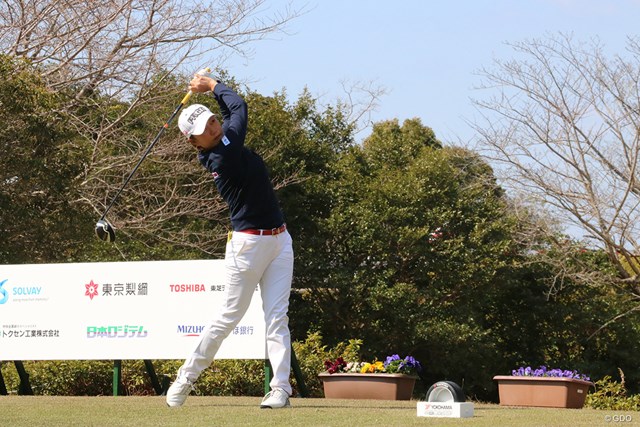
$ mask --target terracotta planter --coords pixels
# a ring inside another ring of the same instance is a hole
[[[409,375],[399,374],[390,374],[378,373],[374,374],[346,373],[338,373],[334,374],[322,373],[318,375],[323,382],[325,398],[336,399],[363,399],[386,400],[410,400],[412,396],[414,386],[418,377]]]
[[[594,385],[592,382],[576,379],[557,377],[506,376],[496,376],[492,379],[498,382],[500,405],[509,406],[523,406],[569,408],[582,408],[584,404],[589,388]]]

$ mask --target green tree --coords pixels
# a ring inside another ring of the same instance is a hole
[[[482,302],[486,311],[482,324],[484,328],[491,331],[493,340],[497,343],[497,352],[506,364],[501,374],[507,374],[515,367],[526,365],[536,366],[543,365],[587,372],[594,381],[607,375],[616,375],[619,367],[628,375],[630,388],[637,392],[639,375],[634,355],[640,350],[638,324],[630,317],[623,317],[603,328],[604,324],[618,313],[633,309],[633,300],[622,298],[620,294],[601,286],[589,286],[582,283],[565,280],[566,286],[550,293],[548,283],[559,278],[563,271],[550,270],[546,258],[569,253],[567,248],[560,252],[539,254],[531,253],[523,254],[516,267],[508,269],[500,280],[487,289]],[[592,270],[601,274],[609,274],[613,268],[604,251],[590,251],[575,243],[573,247],[574,256],[582,266],[589,265]]]
[[[331,202],[331,215],[322,222],[327,240],[318,256],[324,268],[302,298],[316,309],[308,327],[320,329],[326,338],[336,342],[356,335],[364,341],[363,351],[372,357],[387,353],[410,353],[427,361],[439,353],[433,349],[442,347],[465,353],[475,346],[477,360],[495,353],[494,345],[483,338],[487,335],[478,324],[482,311],[468,309],[503,269],[512,263],[510,232],[514,224],[507,212],[503,195],[493,179],[491,169],[473,153],[458,148],[443,148],[431,130],[414,119],[399,125],[397,121],[378,123],[362,146],[354,146],[342,153],[334,169],[334,179],[328,186]],[[443,358],[441,366],[427,364],[427,375],[442,373],[448,364]]]
[[[0,103],[3,113],[0,119],[0,143],[3,153],[0,157],[0,232],[4,238],[0,251],[0,263],[57,262],[66,260],[83,238],[82,231],[78,229],[77,223],[86,217],[86,213],[76,202],[79,198],[77,178],[82,172],[87,154],[87,148],[77,134],[67,126],[67,115],[60,110],[63,95],[50,92],[39,76],[27,62],[0,54]]]
[[[560,255],[551,253],[544,234],[530,234],[525,245],[519,237],[529,230],[521,222],[523,215],[496,183],[492,169],[475,153],[455,147],[443,147],[430,129],[413,119],[400,124],[394,120],[376,124],[370,137],[360,146],[354,145],[338,153],[338,160],[332,170],[333,180],[326,182],[331,214],[320,222],[325,243],[314,246],[316,264],[321,265],[292,306],[292,312],[305,314],[291,317],[296,330],[319,330],[331,345],[355,337],[364,340],[363,351],[365,358],[382,357],[396,353],[411,354],[423,361],[425,385],[445,378],[459,382],[470,395],[485,399],[498,398],[492,377],[524,364],[541,364],[579,370],[596,375],[614,374],[618,365],[634,380],[636,372],[631,353],[637,350],[637,327],[628,320],[612,326],[604,333],[594,334],[603,323],[620,310],[632,309],[632,304],[615,300],[617,296],[603,288],[565,281],[566,285],[549,294],[549,283],[562,276],[563,270],[549,269],[545,259]],[[603,252],[591,252],[574,244],[571,258],[563,261],[585,265],[598,274],[612,274],[611,267]]]

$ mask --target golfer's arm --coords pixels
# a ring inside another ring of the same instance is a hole
[[[236,93],[225,85],[221,83],[217,83],[214,88],[213,94],[219,105],[221,110],[222,117],[227,125],[225,134],[232,133],[239,137],[242,144],[246,135],[248,116],[248,110],[246,102]]]

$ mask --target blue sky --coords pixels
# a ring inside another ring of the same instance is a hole
[[[504,43],[544,37],[557,32],[572,33],[575,40],[587,41],[597,36],[611,52],[623,53],[627,37],[637,35],[640,15],[640,0],[410,0],[393,2],[373,0],[312,0],[293,2],[294,8],[306,5],[307,13],[290,23],[287,32],[252,44],[254,52],[248,59],[233,55],[224,65],[232,75],[247,82],[251,88],[267,95],[285,88],[290,99],[295,100],[305,86],[324,103],[334,103],[336,99],[346,97],[341,81],[370,83],[387,89],[371,119],[375,121],[419,117],[423,124],[434,129],[438,138],[446,142],[467,141],[474,135],[465,120],[473,120],[474,112],[470,99],[487,95],[473,88],[481,82],[476,73],[481,67],[491,67],[493,58],[510,59],[515,53]],[[289,2],[281,0],[268,1],[271,11]],[[358,137],[366,137],[370,130],[365,130]]]

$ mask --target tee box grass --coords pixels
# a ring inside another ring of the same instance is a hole
[[[182,408],[168,408],[162,396],[101,397],[19,396],[0,396],[0,405],[2,409],[1,426],[134,426],[138,427],[153,426],[272,426],[276,425],[305,426],[465,426],[585,426],[612,425],[613,416],[624,416],[624,426],[640,426],[640,412],[607,411],[590,409],[523,408],[475,403],[474,417],[461,419],[417,417],[416,412],[417,401],[396,401],[296,398],[291,399],[292,408],[273,410],[259,408],[261,397],[214,397],[190,396]]]

